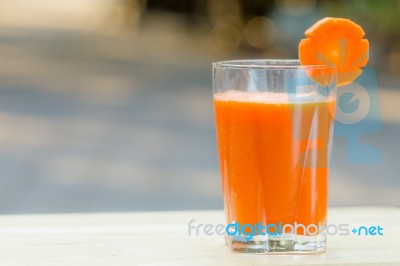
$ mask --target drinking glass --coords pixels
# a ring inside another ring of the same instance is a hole
[[[317,65],[300,65],[297,60],[238,60],[213,63],[213,80],[214,102],[218,150],[227,228],[225,236],[227,244],[232,251],[244,253],[303,253],[324,252],[326,243],[328,175],[331,150],[336,100],[336,71],[333,66]]]

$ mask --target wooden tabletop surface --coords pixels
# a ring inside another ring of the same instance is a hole
[[[347,236],[328,235],[327,252],[319,255],[245,255],[231,253],[225,245],[223,237],[211,229],[207,235],[199,224],[216,226],[223,223],[223,211],[147,212],[125,213],[75,214],[27,215],[8,215],[0,216],[0,265],[205,265],[209,266],[214,265],[400,265],[400,208],[380,207],[355,207],[353,208],[330,208],[329,213],[329,224],[348,224],[350,230],[364,226],[368,227],[380,225],[383,235],[360,235],[350,232]],[[192,229],[189,236],[189,221],[192,225],[200,230]]]

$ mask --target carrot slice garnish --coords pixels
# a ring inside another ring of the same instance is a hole
[[[332,65],[336,66],[337,72],[337,86],[347,85],[356,79],[362,72],[360,68],[366,65],[369,59],[369,41],[363,38],[365,34],[361,27],[349,19],[337,18],[328,17],[320,20],[313,25],[309,29],[305,31],[306,39],[302,39],[299,45],[299,58],[302,65]],[[319,77],[313,73],[311,77],[321,85],[325,85],[329,79]]]

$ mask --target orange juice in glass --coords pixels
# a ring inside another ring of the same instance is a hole
[[[247,253],[308,253],[325,251],[327,216],[327,198],[329,163],[332,143],[335,105],[336,101],[336,73],[334,67],[322,65],[300,65],[297,60],[238,60],[213,63],[213,84],[217,139],[227,227],[226,232],[226,241],[232,251]]]

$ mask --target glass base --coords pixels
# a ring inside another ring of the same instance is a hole
[[[247,241],[245,237],[225,235],[226,242],[228,246],[233,252],[240,253],[263,254],[314,254],[323,253],[325,250],[326,235],[307,236],[301,235],[269,236],[258,235]]]

